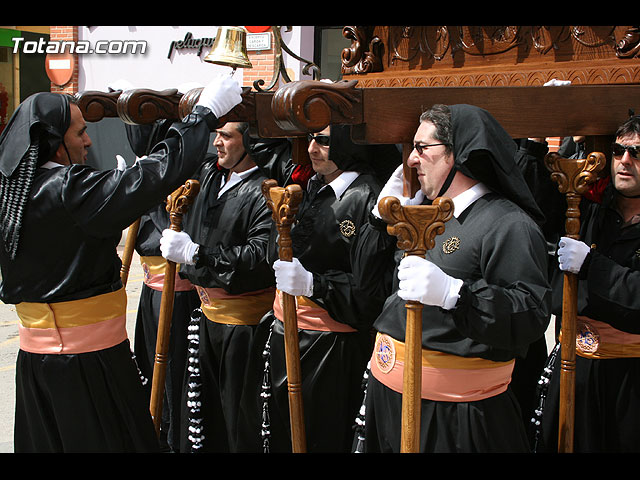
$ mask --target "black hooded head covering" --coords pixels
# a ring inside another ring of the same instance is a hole
[[[23,215],[33,180],[36,167],[42,165],[52,157],[62,143],[64,136],[70,125],[70,98],[64,94],[43,92],[32,95],[19,105],[0,136],[0,221],[4,247],[13,260],[18,247],[19,234]]]
[[[454,167],[467,176],[483,183],[493,191],[511,200],[538,222],[542,222],[544,217],[537,204],[515,162],[516,143],[488,111],[472,105],[461,104],[450,106],[453,144]]]
[[[402,161],[401,151],[394,145],[355,144],[352,140],[350,134],[351,125],[330,125],[330,139],[329,160],[333,161],[340,170],[374,174],[384,183],[395,169]]]

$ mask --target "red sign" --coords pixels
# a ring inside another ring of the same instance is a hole
[[[245,26],[245,30],[246,28],[249,33],[262,33],[267,31],[272,28],[270,27],[272,26]]]
[[[62,86],[69,82],[72,78],[75,64],[75,58],[73,54],[69,53],[61,53],[59,54],[47,54],[45,61],[45,69],[48,77],[54,85]]]

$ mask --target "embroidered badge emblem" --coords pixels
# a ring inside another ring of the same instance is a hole
[[[448,254],[452,253],[458,249],[460,245],[460,239],[454,236],[450,238],[443,242],[442,247],[444,254]]]
[[[576,346],[579,351],[585,353],[594,353],[599,349],[600,338],[598,331],[591,325],[582,321],[578,320],[576,327]]]
[[[207,306],[211,305],[209,296],[208,295],[205,289],[199,286],[196,286],[196,289],[200,298],[202,303]]]
[[[639,249],[635,251],[635,253],[636,257],[640,258],[640,249]]]
[[[394,345],[392,339],[386,335],[379,335],[376,341],[376,344],[374,350],[376,363],[381,372],[386,373],[391,371],[395,363],[396,355]]]
[[[352,237],[356,232],[356,227],[353,221],[349,220],[344,220],[339,224],[340,231],[342,235],[348,238]]]
[[[146,263],[142,263],[143,274],[145,282],[148,282],[150,279],[150,271],[149,267]]]

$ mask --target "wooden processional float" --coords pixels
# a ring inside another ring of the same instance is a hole
[[[597,137],[610,136],[625,119],[629,109],[634,107],[632,99],[640,99],[640,85],[572,85],[560,87],[517,86],[484,87],[391,87],[357,88],[357,80],[344,80],[333,84],[308,80],[288,83],[274,92],[255,92],[245,89],[242,102],[224,117],[223,121],[245,121],[249,123],[251,132],[264,138],[293,138],[299,152],[306,151],[306,134],[319,131],[332,124],[350,124],[353,142],[368,144],[402,144],[405,169],[405,194],[413,194],[418,188],[417,179],[406,165],[421,112],[431,105],[469,103],[488,110],[513,138],[583,135]],[[85,92],[78,96],[86,121],[97,121],[105,117],[120,117],[124,122],[142,124],[165,118],[180,119],[193,108],[201,89],[196,89],[183,95],[174,90],[158,91],[138,89],[124,92]],[[589,114],[575,105],[583,105]]]

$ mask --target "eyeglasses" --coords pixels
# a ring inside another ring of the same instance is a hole
[[[316,134],[318,135],[308,134],[307,137],[310,144],[314,139],[318,145],[325,146],[329,146],[330,142],[330,136],[328,135]]]
[[[612,147],[612,151],[614,156],[621,156],[627,151],[633,159],[638,159],[638,154],[640,150],[640,145],[631,146],[627,146],[617,143],[613,143]]]
[[[429,147],[442,145],[447,146],[448,146],[448,144],[442,143],[430,144],[426,144],[414,143],[413,148],[421,155],[423,152],[423,150]]]

